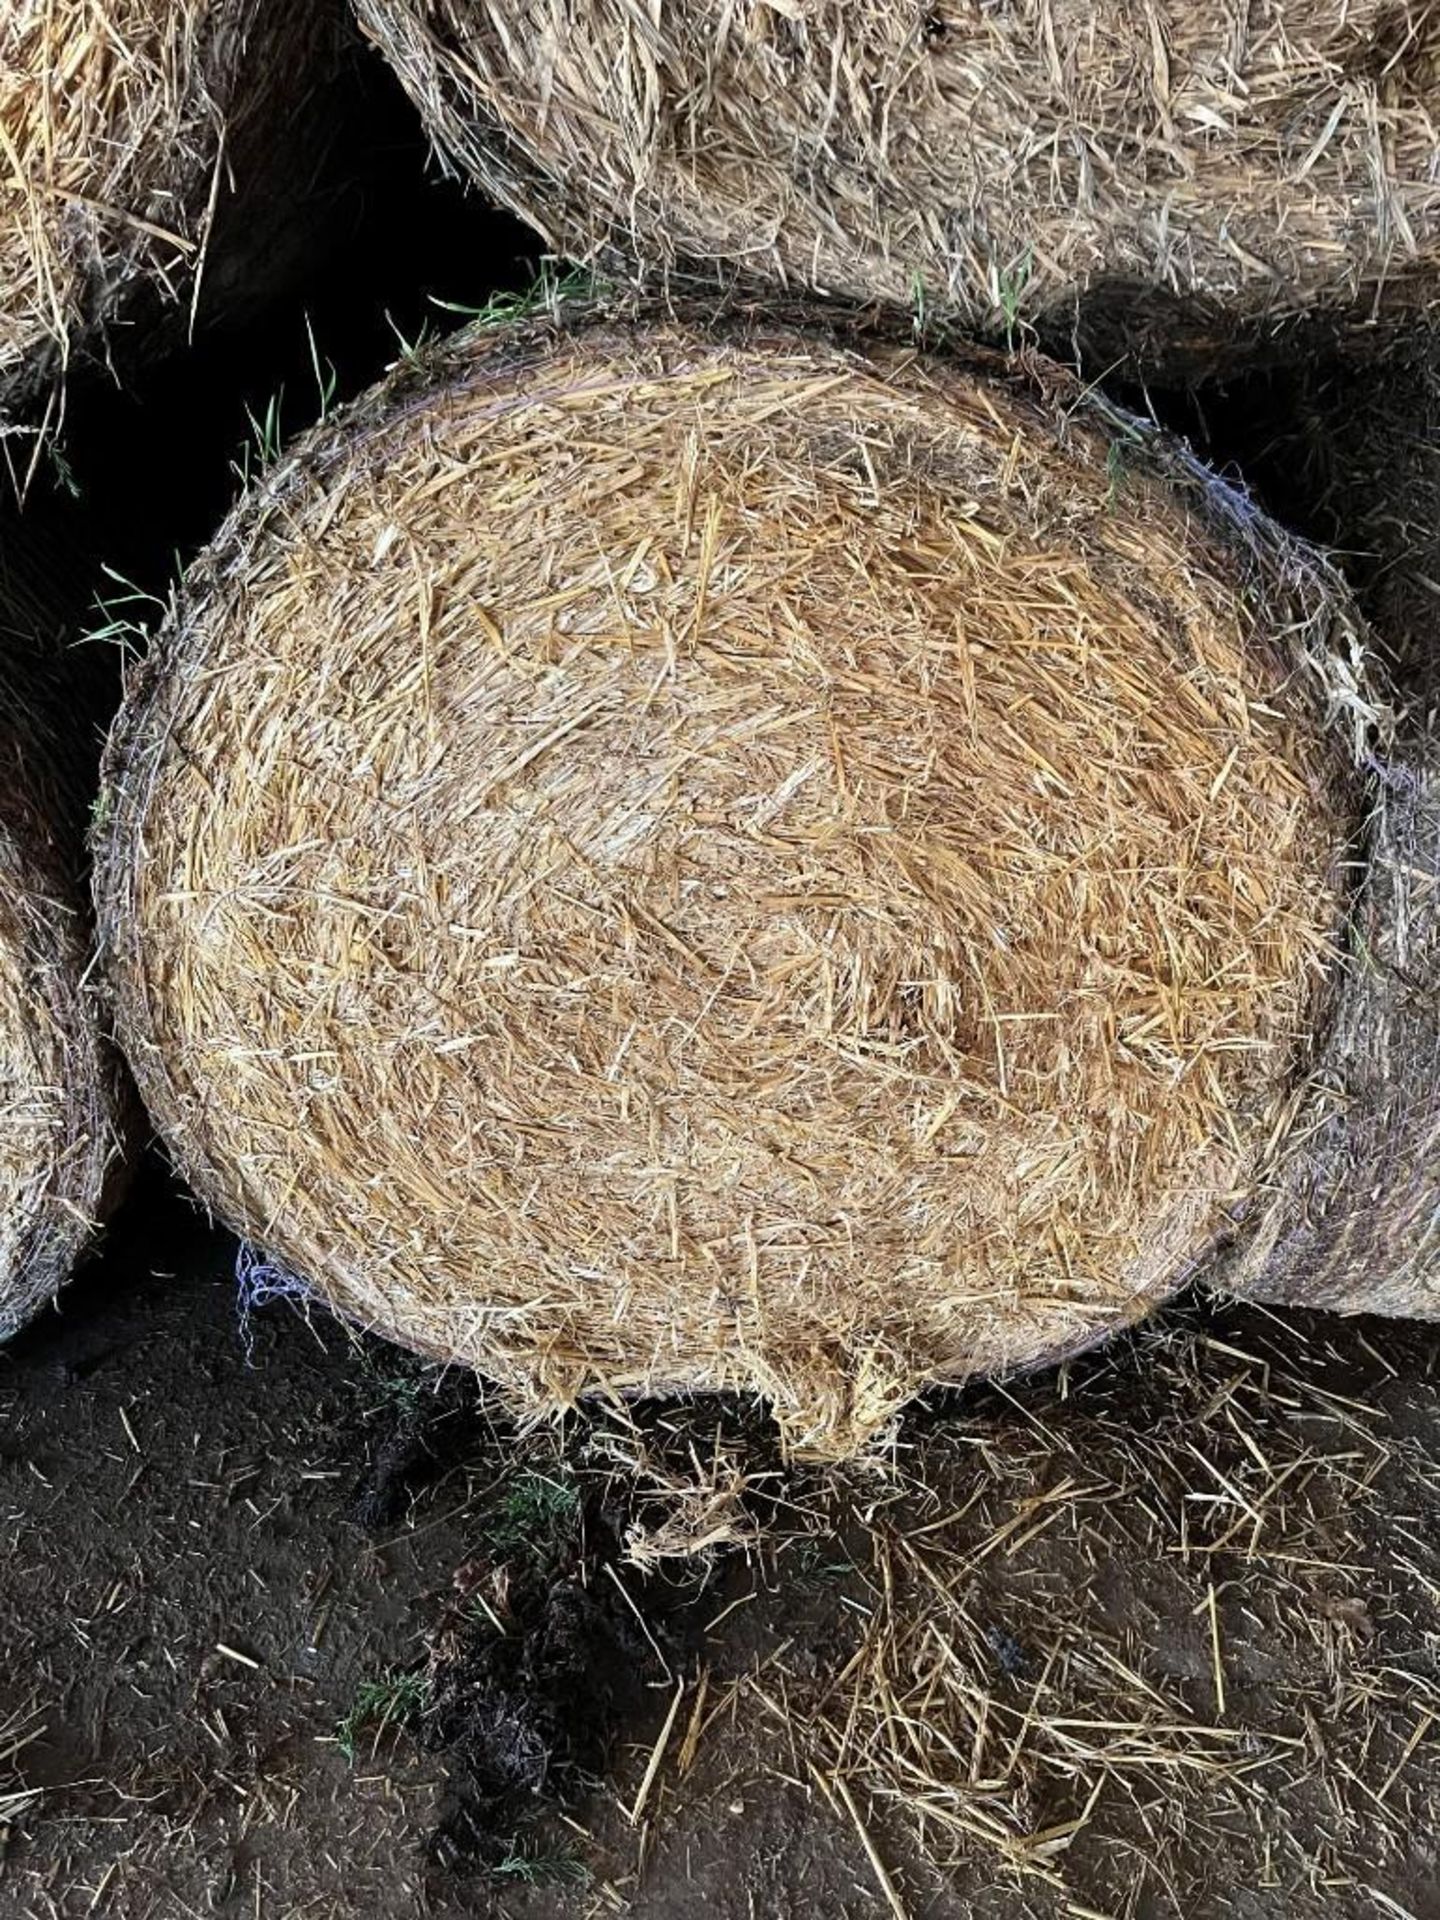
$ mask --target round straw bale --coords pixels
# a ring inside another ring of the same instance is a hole
[[[1317,367],[1279,381],[1269,429],[1255,464],[1271,484],[1306,502],[1316,530],[1341,548],[1360,603],[1389,654],[1408,705],[1388,750],[1377,754],[1378,791],[1355,918],[1354,946],[1360,963],[1350,970],[1283,1156],[1267,1181],[1260,1222],[1221,1284],[1248,1297],[1341,1310],[1440,1319],[1440,600],[1440,342],[1424,335],[1375,365]]]
[[[1080,329],[1098,350],[1208,358],[1267,340],[1286,319],[1324,309],[1364,322],[1383,300],[1406,312],[1433,300],[1440,235],[1440,15],[1408,0],[1152,0],[1011,0],[799,0],[782,5],[726,0],[651,8],[610,0],[356,0],[362,25],[394,65],[447,161],[536,226],[559,252],[586,263],[755,279],[952,316],[968,328],[1004,332],[1028,321],[1052,338]]]
[[[1357,916],[1356,947],[1362,963],[1346,972],[1339,1007],[1302,1096],[1277,1165],[1269,1171],[1254,1231],[1218,1273],[1222,1288],[1247,1298],[1357,1313],[1440,1319],[1440,737],[1433,725],[1381,768],[1386,787],[1375,817]]]
[[[356,1319],[552,1406],[591,1392],[758,1387],[801,1448],[835,1454],[861,1443],[920,1385],[1057,1357],[1133,1320],[1177,1287],[1240,1204],[1327,1003],[1352,818],[1349,746],[1324,714],[1346,684],[1326,649],[1355,639],[1340,589],[1248,507],[1046,367],[1006,374],[782,328],[729,332],[679,318],[623,325],[594,313],[473,334],[314,434],[240,507],[187,580],[111,736],[96,895],[121,1033],[154,1119],[204,1199]]]
[[[5,1340],[68,1279],[118,1194],[123,1175],[121,1139],[127,1109],[121,1067],[103,1036],[97,993],[91,977],[92,942],[88,892],[83,875],[84,837],[98,754],[98,731],[90,722],[85,668],[59,646],[54,612],[28,583],[12,539],[0,549],[0,1340]]]
[[[9,0],[0,21],[0,418],[32,404],[77,349],[107,358],[118,326],[147,346],[162,304],[188,313],[203,282],[215,312],[252,307],[290,260],[307,200],[307,174],[326,135],[326,116],[309,97],[340,41],[338,0]]]

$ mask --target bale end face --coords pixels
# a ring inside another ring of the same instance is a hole
[[[113,738],[98,893],[123,1031],[152,1113],[206,1200],[354,1318],[550,1405],[599,1391],[759,1388],[804,1450],[852,1451],[922,1384],[1034,1365],[1130,1323],[1179,1285],[1242,1200],[1323,999],[1338,926],[1349,781],[1290,648],[1343,610],[1326,595],[1298,610],[1295,555],[1266,558],[1265,533],[1209,532],[1136,444],[1120,443],[1026,389],[877,348],[869,358],[790,332],[720,338],[680,324],[630,330],[598,323],[479,337],[311,439],[238,514],[193,575]]]
[[[1440,948],[1440,739],[1418,729],[1383,768],[1384,794],[1372,824],[1365,874],[1355,913],[1359,964],[1349,972],[1282,1155],[1267,1180],[1253,1233],[1220,1268],[1218,1284],[1243,1298],[1357,1313],[1440,1320]]]
[[[93,1241],[108,1208],[121,1161],[120,1124],[121,1100],[115,1066],[105,1052],[92,993],[82,983],[87,957],[78,927],[56,926],[77,913],[78,901],[56,897],[54,869],[41,879],[0,826],[0,880],[6,899],[0,918],[0,1343],[9,1338],[59,1291]]]

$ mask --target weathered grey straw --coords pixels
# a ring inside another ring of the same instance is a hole
[[[123,1171],[121,1141],[127,1109],[120,1065],[103,1037],[98,995],[91,978],[90,900],[83,872],[85,828],[98,758],[98,721],[87,691],[88,669],[62,645],[66,634],[47,583],[45,553],[8,527],[0,533],[0,1340],[6,1339],[68,1279],[115,1199]]]
[[[337,0],[50,0],[7,0],[0,22],[0,422],[43,397],[74,352],[144,351],[160,310],[169,304],[182,321],[204,286],[215,309],[250,308],[283,270],[307,204],[307,171],[327,133],[325,115],[312,98],[335,60],[342,17]]]
[[[355,0],[362,25],[395,66],[447,161],[536,226],[560,253],[614,270],[743,277],[956,316],[967,328],[1002,332],[1022,321],[1067,334],[1076,317],[1098,347],[1138,346],[1151,360],[1232,352],[1240,337],[1267,341],[1287,318],[1326,311],[1354,325],[1390,304],[1404,311],[1433,302],[1440,231],[1440,16],[1426,0],[1015,0],[785,0],[699,0],[660,7],[610,0]]]
[[[1332,1003],[1358,797],[1350,766],[1367,699],[1348,601],[1321,564],[1138,424],[1088,401],[1053,367],[930,361],[901,346],[842,347],[815,333],[589,313],[464,336],[308,437],[241,506],[188,577],[112,735],[96,887],[120,1030],[153,1117],[204,1199],[358,1321],[493,1376],[529,1405],[688,1386],[763,1390],[797,1446],[832,1454],[859,1445],[921,1384],[1055,1357],[1133,1320],[1179,1285],[1240,1209]]]
[[[1440,1319],[1440,746],[1432,729],[1412,740],[1383,770],[1390,790],[1376,818],[1357,927],[1357,966],[1348,973],[1338,1014],[1295,1115],[1278,1167],[1270,1173],[1256,1231],[1219,1275],[1224,1288],[1249,1298],[1359,1312]]]
[[[1380,795],[1353,936],[1357,963],[1346,975],[1336,1021],[1317,1059],[1285,1153],[1271,1175],[1260,1224],[1223,1283],[1250,1297],[1361,1312],[1440,1318],[1440,340],[1420,334],[1382,366],[1317,369],[1285,386],[1289,431],[1264,464],[1308,468],[1304,483],[1327,533],[1342,547],[1361,602],[1394,660],[1409,703],[1393,742],[1374,762]]]

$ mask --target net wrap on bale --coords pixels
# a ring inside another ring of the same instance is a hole
[[[65,1283],[114,1202],[124,1175],[122,1144],[129,1110],[120,1066],[104,1035],[98,994],[92,975],[92,933],[83,862],[85,828],[99,745],[87,665],[64,649],[33,535],[24,535],[25,547],[6,529],[0,540],[0,1341],[7,1339]]]
[[[0,21],[0,420],[24,416],[45,400],[59,371],[81,350],[98,359],[147,347],[165,308],[172,309],[172,334],[204,293],[207,312],[230,315],[253,309],[283,274],[311,219],[307,180],[330,134],[327,113],[317,99],[339,56],[343,15],[334,0],[8,0]]]
[[[1390,657],[1405,706],[1391,741],[1375,755],[1376,802],[1352,936],[1355,959],[1283,1154],[1271,1177],[1255,1233],[1218,1277],[1247,1298],[1440,1320],[1440,601],[1440,341],[1419,332],[1401,353],[1373,365],[1318,366],[1285,377],[1268,400],[1268,418],[1286,423],[1277,442],[1274,427],[1246,455],[1272,488],[1299,484],[1317,531],[1340,547],[1362,607]]]
[[[1100,352],[1133,347],[1150,359],[1223,357],[1244,332],[1254,348],[1288,320],[1324,310],[1363,323],[1383,304],[1406,310],[1432,303],[1440,213],[1440,16],[1418,0],[1151,0],[1022,0],[994,7],[965,0],[737,0],[642,8],[617,0],[356,0],[363,26],[396,67],[448,161],[539,228],[560,254],[614,268],[744,278],[956,316],[966,327],[1002,332],[1024,322],[1067,337],[1075,319]]]
[[[1244,1297],[1345,1311],[1440,1319],[1440,740],[1429,732],[1384,765],[1385,799],[1375,817],[1357,923],[1356,964],[1346,979],[1341,1008],[1315,1066],[1278,1167],[1272,1170],[1255,1230],[1219,1274],[1223,1287]]]
[[[564,1405],[587,1393],[742,1387],[766,1393],[796,1446],[831,1454],[862,1444],[918,1386],[1054,1358],[1130,1322],[1175,1289],[1231,1226],[1332,1000],[1369,694],[1349,604],[1322,564],[1139,424],[1088,400],[1053,367],[930,361],[904,345],[840,346],[814,330],[566,311],[464,336],[308,437],[241,506],[187,578],[111,736],[97,883],[103,943],[124,1042],[150,1109],[188,1179],[219,1213],[356,1320],[497,1379],[528,1405]]]

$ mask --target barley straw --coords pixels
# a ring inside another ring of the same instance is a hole
[[[10,1337],[69,1277],[116,1198],[123,1171],[121,1140],[127,1110],[118,1066],[103,1036],[97,991],[89,973],[92,941],[83,869],[84,829],[98,749],[98,733],[87,716],[86,669],[65,653],[32,534],[25,550],[8,529],[0,554],[0,1341]]]
[[[1275,346],[1280,323],[1327,312],[1351,328],[1431,304],[1440,236],[1440,15],[1424,0],[1025,0],[983,6],[958,0],[793,0],[769,6],[710,0],[665,7],[597,0],[356,0],[361,23],[395,66],[449,165],[531,221],[562,255],[652,274],[731,278],[907,307],[1001,334],[1030,322],[1067,337],[1075,320],[1103,351],[1118,341],[1160,361]]]
[[[1054,368],[928,360],[903,345],[846,346],[771,321],[748,329],[587,309],[470,333],[308,437],[239,508],[187,579],[112,737],[97,897],[120,1026],[153,1118],[212,1208],[368,1326],[491,1375],[528,1406],[679,1388],[760,1389],[798,1448],[829,1455],[861,1446],[923,1382],[1005,1371],[1073,1350],[1141,1316],[1182,1282],[1241,1206],[1334,995],[1365,690],[1348,603],[1321,565],[1132,421],[1088,403]]]

